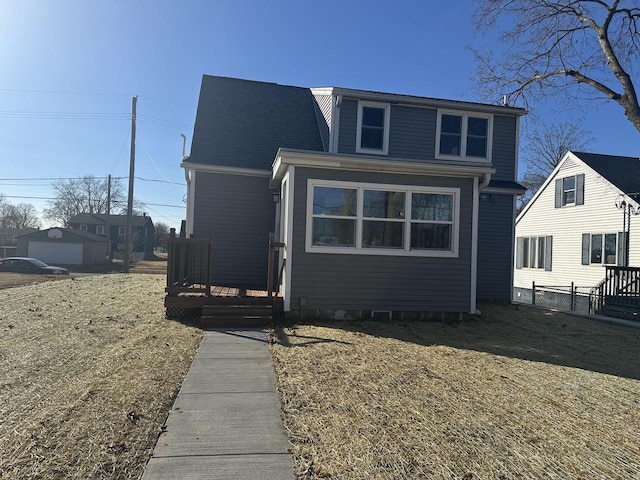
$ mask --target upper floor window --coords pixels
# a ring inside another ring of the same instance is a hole
[[[88,228],[89,227],[85,224],[81,224],[79,227],[80,230],[87,232]]]
[[[126,234],[126,226],[119,226],[118,230],[118,234],[121,236],[127,235]]]
[[[388,152],[390,112],[390,105],[379,103],[360,101],[358,105],[356,151],[360,153],[387,154]]]
[[[436,158],[453,159],[467,158],[472,159],[490,159],[490,155],[492,136],[492,119],[491,115],[471,114],[458,112],[438,111],[436,145]]]
[[[96,228],[96,234],[99,235],[106,235],[106,226],[104,225],[97,225]]]
[[[580,205],[584,204],[584,174],[580,174],[567,177],[556,179],[555,184],[555,208],[558,208],[569,205]]]
[[[432,187],[412,187],[392,185],[351,183],[309,180],[307,252],[391,255],[407,255],[457,257],[459,220],[459,189]]]

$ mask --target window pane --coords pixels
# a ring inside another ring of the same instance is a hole
[[[485,118],[477,118],[469,117],[467,127],[468,125],[468,135],[475,136],[487,137],[488,127],[488,120]]]
[[[361,134],[361,143],[360,147],[363,148],[378,149],[383,150],[383,137],[384,131],[383,129],[375,128],[363,127]]]
[[[486,138],[474,137],[469,137],[467,141],[467,156],[483,158],[486,158],[487,156],[486,148],[487,144]]]
[[[565,191],[570,190],[575,190],[575,176],[571,176],[563,179],[563,188]]]
[[[453,115],[442,115],[441,120],[441,133],[448,133],[461,134],[462,130],[462,117]]]
[[[384,218],[391,218],[404,219],[405,197],[405,192],[392,192],[369,190],[365,190],[363,194],[363,213],[364,217]]]
[[[452,229],[451,225],[443,224],[420,224],[412,223],[411,228],[411,249],[451,250],[451,235]]]
[[[530,256],[529,267],[531,268],[535,268],[536,266],[536,240],[537,239],[533,238],[530,241],[529,245],[530,251]]]
[[[453,195],[447,194],[437,194],[415,193],[412,196],[411,219],[416,220],[439,221],[452,221],[453,215]]]
[[[440,140],[440,154],[457,155],[461,155],[461,149],[460,145],[461,141],[461,135],[446,134],[442,133]]]
[[[598,234],[596,235],[592,235],[591,240],[591,263],[602,263],[602,235]]]
[[[605,262],[603,263],[610,264],[616,264],[616,256],[617,248],[616,250],[617,234],[605,234],[605,243],[604,247],[605,253]]]
[[[362,246],[370,248],[403,248],[404,244],[403,238],[404,222],[363,221],[362,230]]]
[[[523,267],[529,267],[529,238],[525,237],[524,239],[523,237]]]
[[[355,246],[355,232],[356,220],[347,219],[313,218],[313,230],[312,241],[313,245],[349,246]]]
[[[362,107],[362,126],[374,126],[382,128],[384,127],[384,122],[385,108],[366,107]]]
[[[357,189],[352,189],[325,187],[319,187],[314,187],[313,204],[313,214],[320,215],[355,216],[357,211]]]
[[[543,268],[545,267],[544,263],[545,259],[545,237],[539,237],[538,240],[538,256],[537,267],[539,268]]]

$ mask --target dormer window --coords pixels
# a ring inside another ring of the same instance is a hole
[[[358,105],[356,152],[361,153],[377,154],[386,155],[388,152],[389,130],[390,105],[388,104],[360,101]]]
[[[492,116],[486,115],[447,111],[439,111],[437,121],[436,152],[436,158],[449,159],[490,160],[492,133]]]

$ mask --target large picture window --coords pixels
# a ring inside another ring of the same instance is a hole
[[[459,189],[397,186],[392,185],[362,184],[309,180],[309,218],[307,233],[307,250],[321,252],[432,256],[457,256],[458,240]]]
[[[492,116],[468,113],[444,111],[439,111],[437,123],[436,152],[436,158],[454,159],[465,158],[473,160],[490,160]]]

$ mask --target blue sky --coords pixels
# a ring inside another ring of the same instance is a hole
[[[189,149],[202,74],[220,75],[302,86],[337,86],[454,99],[477,100],[473,92],[473,57],[466,47],[471,44],[497,47],[491,38],[475,36],[471,24],[472,2],[465,0],[451,0],[446,2],[357,0],[314,2],[303,0],[0,0],[0,153],[0,190],[12,203],[32,203],[40,214],[47,202],[40,197],[52,197],[51,181],[38,179],[80,177],[85,175],[127,177],[129,169],[129,154],[131,97],[138,94],[135,197],[147,205],[146,211],[155,220],[177,227],[184,216],[184,174],[179,166],[182,155],[181,132],[187,136]],[[579,120],[596,138],[589,149],[601,153],[640,156],[639,135],[624,117],[619,106],[608,104],[582,112],[555,112],[549,105],[540,109],[549,116]]]

